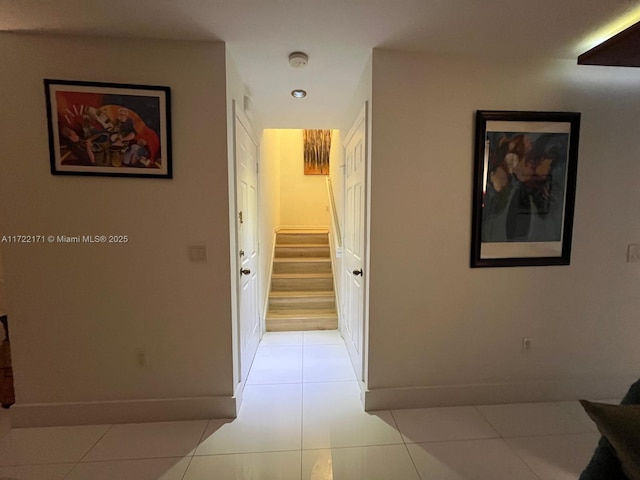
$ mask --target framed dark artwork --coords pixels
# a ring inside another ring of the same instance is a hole
[[[305,129],[303,132],[304,154],[304,175],[329,175],[330,172],[329,167],[332,130],[311,130]]]
[[[55,175],[89,175],[172,178],[171,146],[170,87],[44,79],[48,124],[51,173]]]
[[[476,129],[472,224],[471,267],[491,267],[569,265],[570,259],[578,154],[580,113],[541,112],[477,111],[476,116]]]

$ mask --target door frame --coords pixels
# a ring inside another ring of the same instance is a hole
[[[240,264],[238,254],[239,247],[238,208],[238,198],[237,183],[238,179],[237,168],[237,155],[236,146],[237,138],[236,119],[242,124],[256,147],[256,161],[259,166],[260,158],[260,149],[251,124],[247,117],[234,99],[232,103],[232,134],[228,141],[231,152],[229,156],[229,194],[230,204],[229,213],[230,231],[232,235],[230,246],[230,258],[232,286],[231,292],[232,302],[232,347],[233,369],[233,385],[234,395],[237,399],[237,408],[239,408],[242,398],[244,383],[241,377],[241,361],[242,357],[240,327],[240,299],[241,279],[239,274]],[[257,306],[260,325],[260,339],[264,331],[260,301]],[[259,232],[260,219],[259,208],[256,212],[256,228]],[[258,199],[260,190],[260,177],[258,169],[257,181]],[[260,244],[258,236],[257,250],[258,254],[258,264],[261,255]]]

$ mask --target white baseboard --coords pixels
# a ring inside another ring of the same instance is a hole
[[[232,397],[215,396],[207,397],[117,401],[38,404],[14,404],[10,410],[12,428],[55,426],[150,422],[173,421],[219,418],[235,418],[237,414],[236,398]]]
[[[600,378],[514,383],[411,387],[372,389],[364,392],[365,411],[434,407],[481,405],[519,403],[565,401],[583,399],[621,399],[626,393],[629,387],[638,378],[625,377],[621,378]]]

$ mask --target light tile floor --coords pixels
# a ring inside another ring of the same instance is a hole
[[[576,480],[593,451],[600,436],[577,402],[411,409],[364,413],[359,397],[359,390],[344,343],[337,332],[289,332],[266,334],[260,346],[246,385],[242,407],[237,419],[92,426],[10,429],[6,410],[0,410],[0,479],[51,480],[415,480]]]

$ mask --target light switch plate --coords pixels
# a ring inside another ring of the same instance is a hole
[[[635,262],[640,262],[640,244],[629,244],[628,247],[627,261],[628,263]]]
[[[207,263],[207,249],[206,245],[190,245],[189,248],[189,257],[192,262],[201,263]]]

